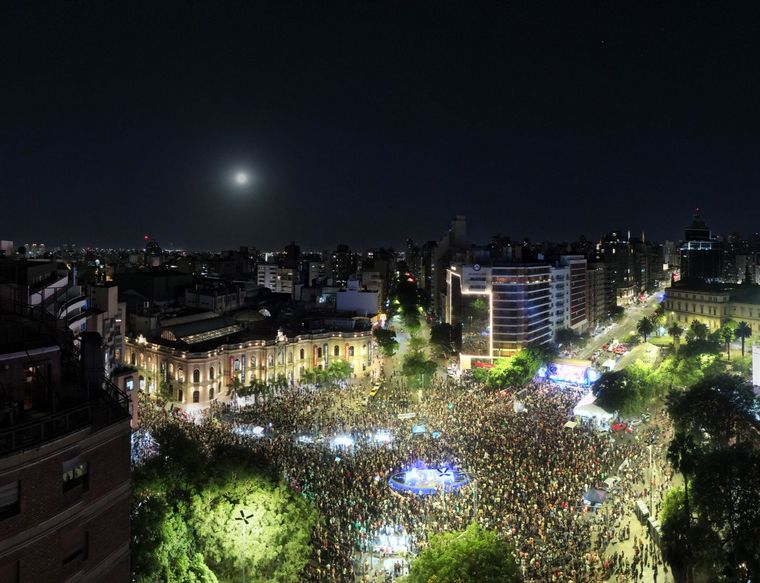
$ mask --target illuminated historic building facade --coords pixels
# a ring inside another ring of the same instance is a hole
[[[677,283],[666,290],[666,299],[664,305],[671,320],[677,322],[686,328],[695,320],[705,323],[711,331],[717,330],[722,323],[730,319],[736,322],[744,321],[750,326],[753,334],[760,334],[760,286],[749,285]]]
[[[127,362],[138,370],[135,377],[128,381],[150,394],[157,394],[163,382],[170,392],[177,405],[200,408],[206,407],[214,400],[229,401],[228,388],[237,378],[244,386],[255,380],[268,381],[283,378],[289,383],[299,383],[307,370],[324,369],[331,363],[340,360],[350,363],[357,377],[370,376],[375,354],[371,330],[346,332],[324,332],[288,337],[279,332],[276,338],[264,340],[260,339],[234,343],[219,343],[210,348],[204,341],[204,351],[192,351],[192,347],[176,347],[160,338],[150,342],[143,337],[127,338],[125,351]]]

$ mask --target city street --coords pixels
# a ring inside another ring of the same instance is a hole
[[[585,359],[589,359],[595,351],[599,349],[605,344],[609,343],[614,339],[623,342],[631,333],[636,331],[636,327],[641,318],[652,315],[659,304],[658,293],[654,293],[644,303],[627,308],[622,319],[617,323],[613,324],[611,328],[599,335],[590,339],[587,345],[579,353],[578,358]]]

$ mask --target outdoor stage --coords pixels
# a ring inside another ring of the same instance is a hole
[[[421,495],[430,495],[445,492],[453,492],[470,483],[470,476],[465,472],[454,467],[443,465],[438,467],[428,468],[422,462],[404,471],[394,474],[389,480],[390,487],[399,492],[406,492]]]

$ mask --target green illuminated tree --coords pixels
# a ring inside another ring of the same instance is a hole
[[[413,562],[407,579],[408,583],[462,583],[467,582],[490,583],[517,583],[523,580],[516,562],[514,549],[494,532],[485,530],[473,522],[465,531],[436,534],[430,535],[429,546],[419,554]]]
[[[487,386],[494,389],[523,387],[530,383],[536,375],[540,367],[549,361],[549,354],[536,348],[528,348],[520,351],[512,357],[496,360],[489,374]]]
[[[315,517],[314,510],[282,483],[274,484],[269,479],[251,472],[236,470],[234,476],[226,473],[213,477],[192,499],[188,509],[190,524],[195,532],[199,551],[205,558],[206,562],[222,581],[239,583],[274,581],[295,581],[308,560],[310,528],[303,526],[313,524]],[[248,525],[235,520],[242,509],[250,517]],[[243,570],[247,576],[243,580]]]
[[[133,582],[142,583],[210,583],[289,582],[298,580],[311,552],[310,538],[317,512],[306,499],[296,494],[277,478],[275,471],[258,466],[248,450],[232,446],[224,436],[215,437],[215,425],[197,426],[180,418],[172,418],[151,430],[159,447],[158,454],[133,471],[132,510],[131,514]],[[234,519],[242,509],[251,518],[245,534]]]
[[[335,360],[330,363],[325,371],[328,384],[336,384],[345,381],[353,375],[353,368],[349,362],[342,360]]]

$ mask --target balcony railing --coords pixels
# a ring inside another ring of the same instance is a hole
[[[35,447],[47,441],[88,426],[98,429],[129,417],[130,396],[120,389],[103,375],[96,387],[90,385],[89,398],[82,402],[68,406],[62,410],[46,414],[32,420],[13,425],[0,431],[0,456]],[[0,314],[4,312],[22,316],[39,323],[39,331],[48,333],[56,338],[61,349],[61,367],[75,372],[78,381],[85,387],[85,381],[81,372],[81,356],[75,344],[73,335],[64,322],[56,319],[42,309],[25,305],[7,304],[0,307]]]

